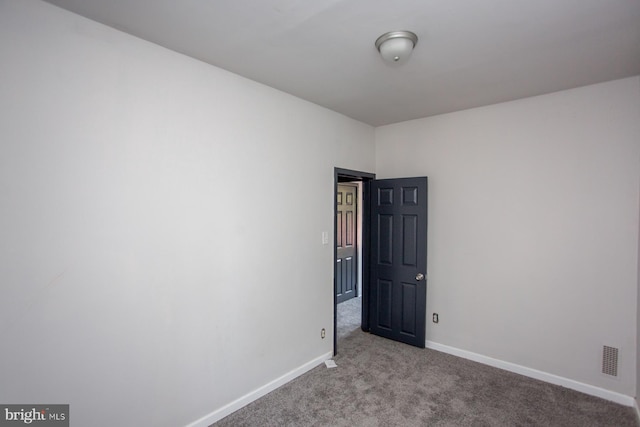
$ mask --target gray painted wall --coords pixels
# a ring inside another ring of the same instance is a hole
[[[436,325],[429,321],[426,339],[634,397],[636,390],[636,335],[638,271],[638,233],[640,162],[640,78],[635,77],[558,93],[376,128],[377,174],[378,178],[429,175],[428,316],[438,311],[441,321]],[[601,373],[602,345],[620,348],[619,376],[613,379]]]
[[[321,232],[333,230],[333,175],[335,166],[370,171],[374,168],[373,128],[291,96],[138,39],[36,0],[8,0],[0,2],[0,267],[2,287],[0,302],[0,403],[71,403],[72,425],[173,426],[187,424],[332,351],[333,297],[333,244],[322,245]],[[322,327],[329,331],[324,341],[319,337]]]

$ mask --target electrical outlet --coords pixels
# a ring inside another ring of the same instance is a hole
[[[326,332],[324,327],[321,331],[321,338],[324,339],[326,335]]]
[[[439,317],[438,313],[433,313],[432,318],[433,323],[439,323]]]

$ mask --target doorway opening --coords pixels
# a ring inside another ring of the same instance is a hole
[[[426,324],[428,180],[426,176],[377,180],[373,174],[336,168],[334,176],[334,241],[338,243],[337,226],[339,184],[346,182],[357,183],[363,187],[360,203],[362,213],[361,236],[361,329],[366,332],[421,348],[425,346]],[[337,243],[334,247],[334,355],[338,353],[338,275],[345,271],[338,261]],[[341,283],[341,293],[345,289]]]
[[[361,307],[359,319],[360,326],[364,331],[368,331],[369,327],[368,293],[370,252],[369,247],[370,235],[368,202],[371,181],[375,180],[375,175],[370,173],[338,168],[334,168],[334,307],[334,356],[338,350],[338,303],[353,304],[353,307]],[[347,196],[354,202],[347,205]],[[346,217],[352,215],[351,219]]]

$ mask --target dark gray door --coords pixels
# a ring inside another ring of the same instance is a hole
[[[427,177],[380,180],[373,181],[371,192],[371,245],[370,320],[370,331],[377,335],[423,348],[425,344],[426,309],[427,217]]]
[[[336,239],[337,252],[336,265],[336,294],[338,303],[345,301],[354,297],[357,293],[357,232],[356,228],[357,222],[357,187],[353,185],[339,184],[337,191],[336,230],[337,228]]]

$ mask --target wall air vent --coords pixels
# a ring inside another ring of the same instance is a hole
[[[610,347],[611,346],[603,346],[602,365],[602,373],[613,376],[617,376],[618,360],[618,348]]]

